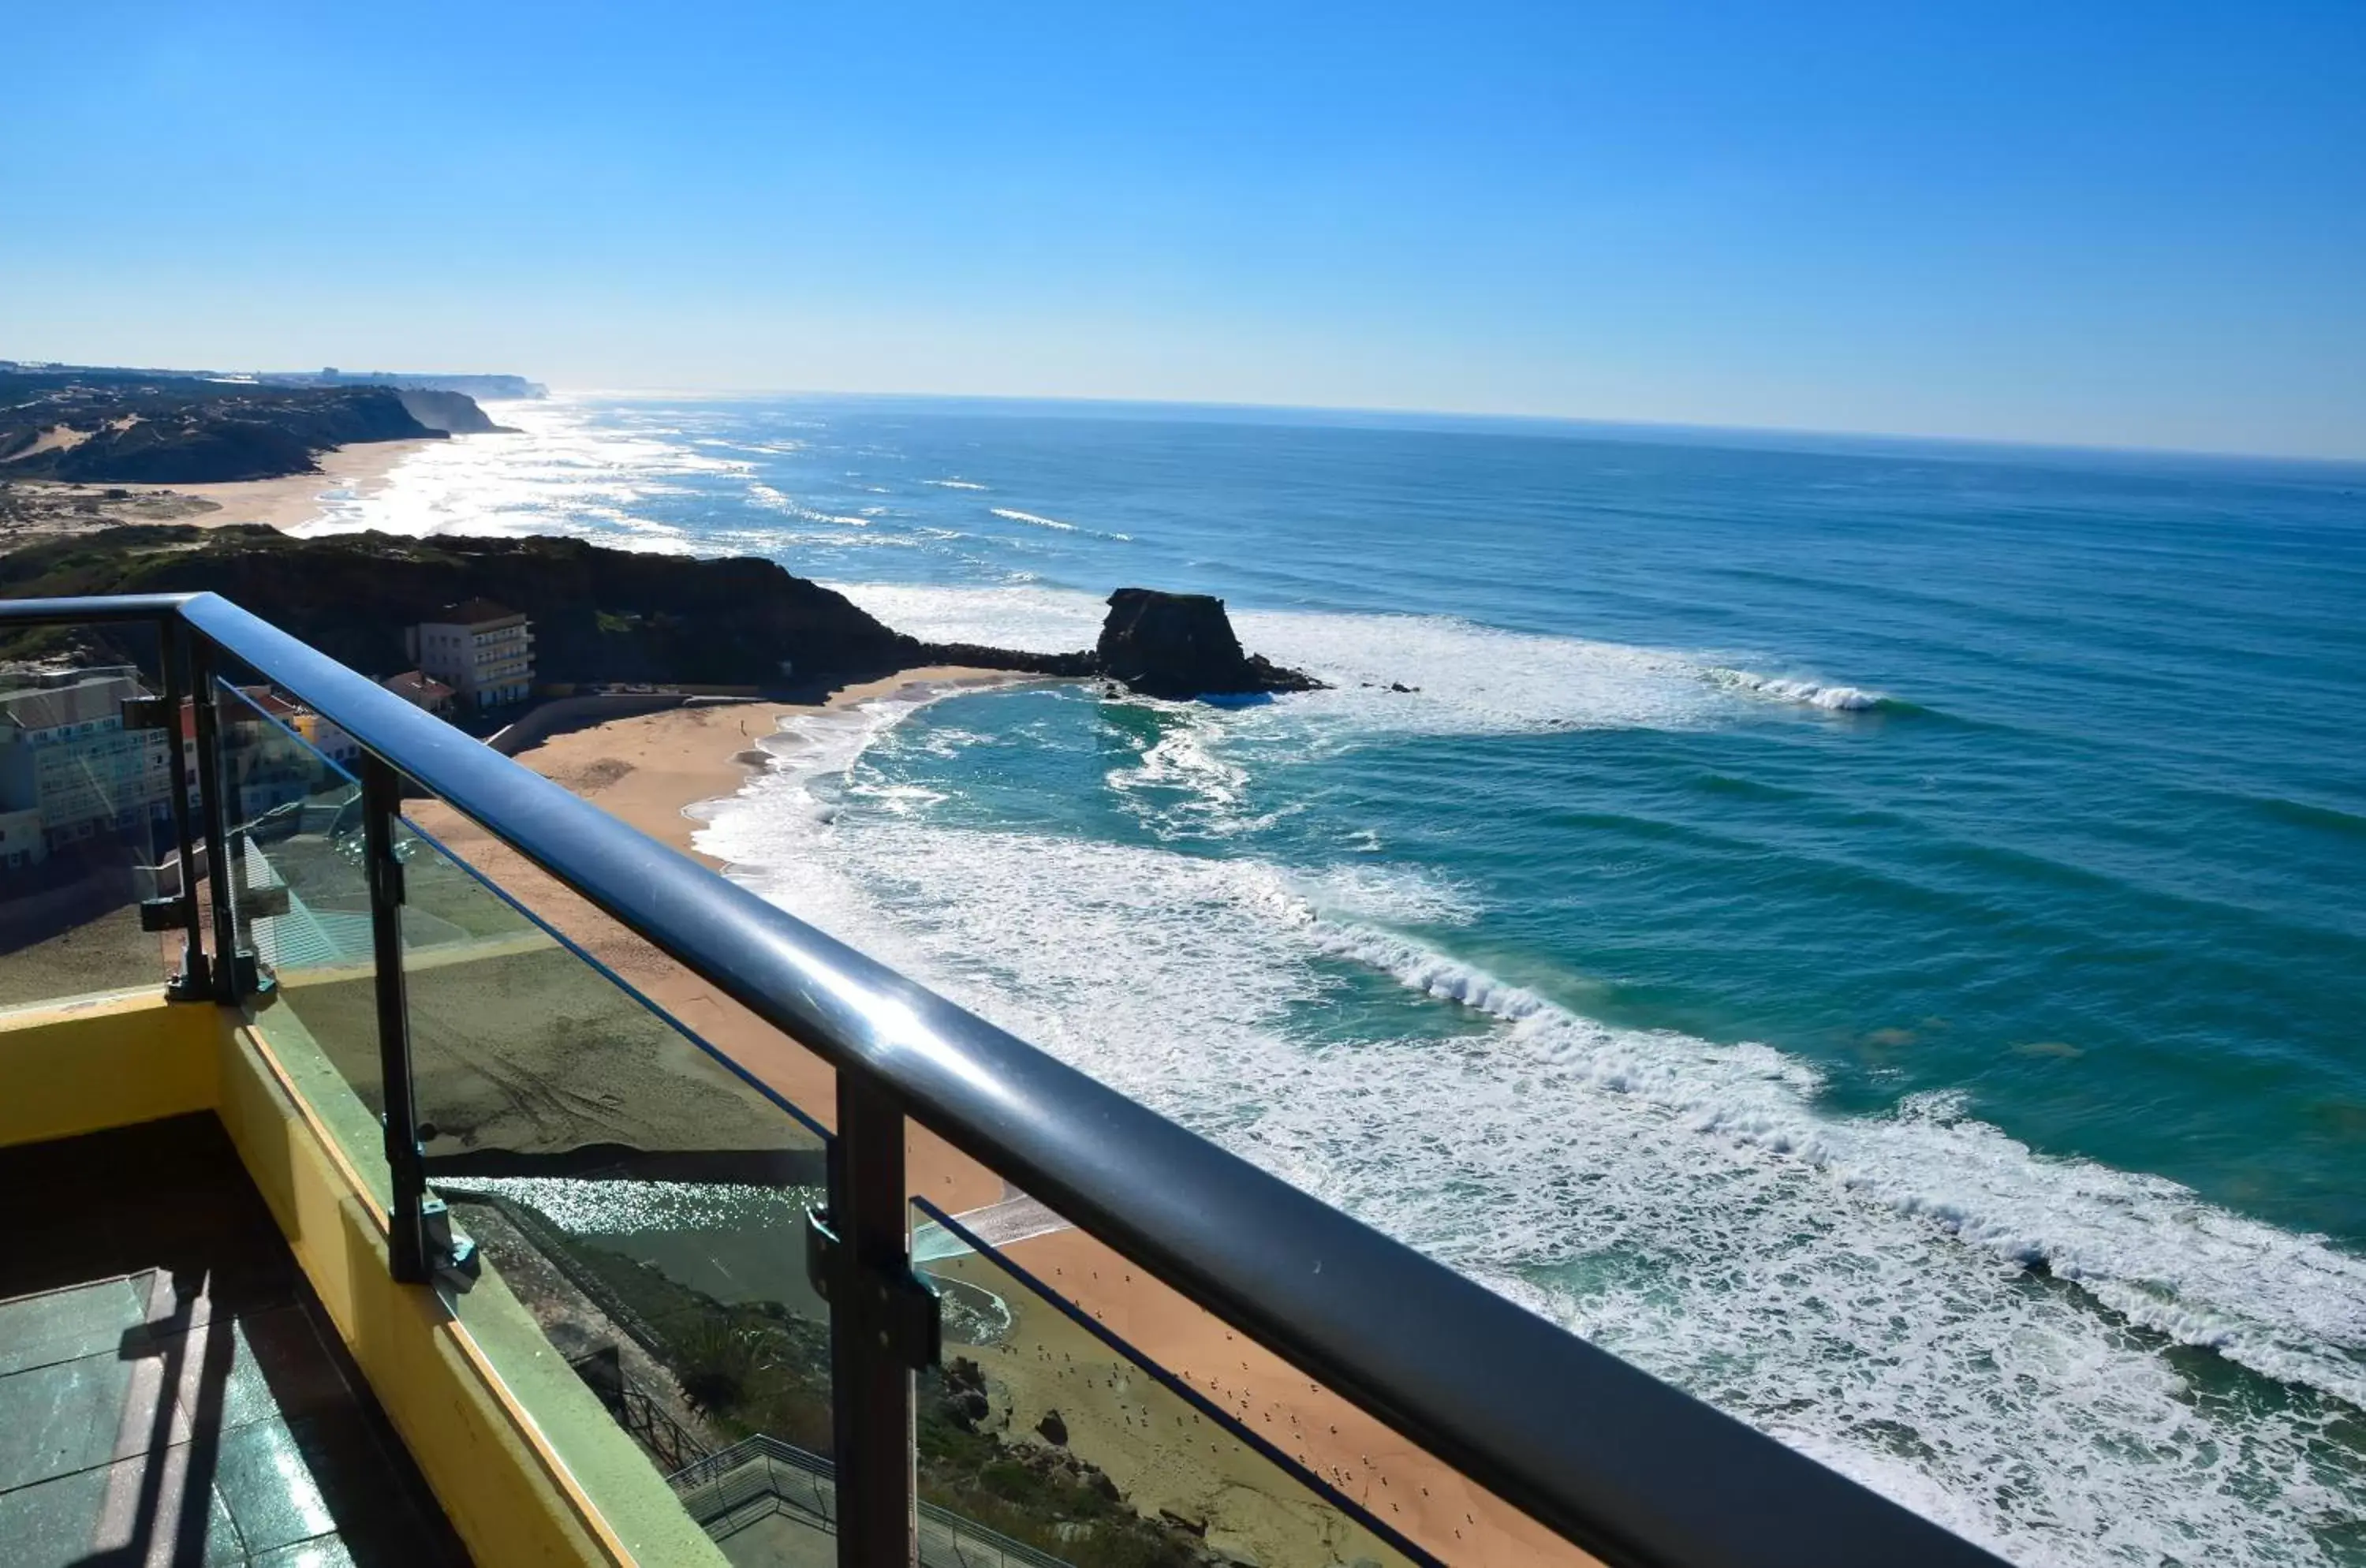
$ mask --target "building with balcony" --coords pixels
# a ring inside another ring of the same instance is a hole
[[[448,606],[435,618],[406,631],[406,651],[416,660],[421,672],[451,687],[467,707],[480,710],[522,701],[531,694],[534,680],[534,638],[530,622],[524,614],[479,597]]]

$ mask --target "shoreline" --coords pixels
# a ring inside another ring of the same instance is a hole
[[[997,1245],[1002,1258],[1062,1292],[1099,1328],[1135,1348],[1222,1412],[1443,1560],[1481,1564],[1591,1563],[1594,1560],[1144,1272],[1091,1235],[1060,1224]],[[1244,1444],[1154,1439],[1146,1416],[1154,1393],[1116,1352],[1088,1337],[1076,1319],[1001,1280],[995,1260],[965,1250],[930,1265],[936,1272],[999,1284],[1014,1320],[997,1346],[948,1345],[977,1360],[987,1375],[993,1408],[1014,1439],[1024,1439],[1052,1410],[1145,1516],[1170,1511],[1267,1561],[1303,1561],[1340,1527],[1336,1518]],[[617,718],[546,738],[515,759],[660,841],[716,871],[727,869],[692,842],[704,821],[693,813],[731,799],[772,760],[762,746],[794,716],[842,712],[911,687],[1000,687],[1041,677],[938,665],[844,686],[814,702],[749,701],[704,704]],[[826,1125],[834,1123],[834,1071],[437,802],[421,802],[411,815],[669,1013]],[[958,1218],[1024,1197],[1002,1179],[922,1128],[907,1135],[909,1190]],[[1175,1394],[1155,1425],[1198,1420]]]
[[[206,483],[69,482],[37,479],[11,479],[6,464],[0,464],[0,490],[27,514],[16,519],[0,508],[0,547],[39,537],[127,525],[169,523],[208,528],[238,525],[262,525],[287,533],[321,518],[333,491],[366,496],[385,488],[401,460],[438,443],[432,438],[414,438],[349,444],[317,454],[318,471],[265,479]]]

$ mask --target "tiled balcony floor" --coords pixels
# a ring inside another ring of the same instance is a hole
[[[0,1559],[15,1568],[129,1568],[133,1565],[463,1565],[468,1561],[306,1283],[219,1123],[205,1115],[0,1151]]]

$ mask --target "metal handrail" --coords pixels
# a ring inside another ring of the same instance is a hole
[[[1991,1554],[1616,1358],[1156,1114],[697,864],[216,594],[0,602],[0,625],[173,619],[324,715],[366,749],[835,1067],[848,1088],[927,1126],[1199,1303],[1560,1534],[1612,1562],[1710,1568],[1875,1568],[1996,1564]]]

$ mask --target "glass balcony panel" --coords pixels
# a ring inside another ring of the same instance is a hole
[[[373,937],[360,786],[345,766],[323,754],[291,727],[309,716],[265,685],[216,684],[220,786],[229,829],[228,886],[238,949],[253,957],[262,987],[248,998],[256,1031],[382,1206],[390,1195],[381,1122],[383,1102]]]
[[[775,1094],[750,1082],[587,954],[562,941],[435,840],[407,823],[399,836],[409,904],[403,945],[415,1090],[431,1185],[483,1254],[486,1276],[458,1303],[461,1318],[596,1504],[622,1478],[646,1496],[663,1476],[670,1519],[623,1507],[610,1517],[643,1561],[681,1561],[685,1537],[716,1562],[761,1547],[782,1561],[828,1560],[832,1516],[810,1488],[787,1501],[746,1488],[745,1462],[827,1473],[831,1440],[828,1311],[806,1280],[806,1208],[822,1203],[827,1155],[823,1134]]]
[[[116,991],[159,988],[179,964],[182,933],[142,931],[142,901],[178,892],[179,867],[170,803],[173,773],[168,731],[143,726],[163,721],[162,703],[149,702],[163,689],[157,635],[149,626],[92,626],[33,629],[0,638],[0,1010]]]
[[[1030,1198],[1012,1196],[957,1217],[924,1198],[913,1201],[914,1262],[941,1292],[942,1366],[919,1379],[916,1424],[923,1561],[980,1561],[962,1532],[989,1532],[1068,1563],[1185,1563],[1230,1559],[1271,1564],[1426,1563],[1436,1561],[1411,1540],[1410,1516],[1447,1513],[1452,1482],[1428,1457],[1371,1441],[1369,1419],[1340,1435],[1338,1402]],[[1127,1330],[1150,1329],[1177,1359],[1161,1363]],[[1448,1549],[1437,1557],[1478,1562],[1476,1553]],[[916,1186],[936,1179],[916,1169]]]
[[[827,1127],[833,1122],[836,1077],[828,1065],[646,940],[592,906],[497,838],[442,802],[432,798],[406,802],[408,818],[497,886],[503,896],[730,1061],[741,1071]],[[584,788],[602,783],[599,761],[554,764],[551,751],[536,749],[523,753],[522,762],[550,771],[572,787]]]

